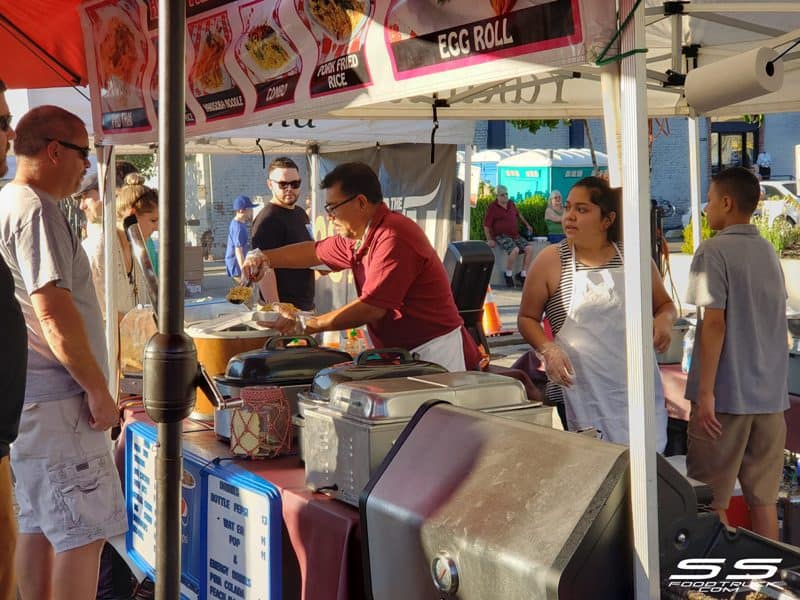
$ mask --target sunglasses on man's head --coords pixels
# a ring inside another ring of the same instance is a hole
[[[281,181],[270,179],[273,183],[277,185],[283,190],[285,190],[291,187],[293,189],[299,189],[301,186],[301,180]]]
[[[90,147],[86,146],[85,147],[76,145],[65,141],[52,138],[45,138],[45,141],[50,142],[54,141],[66,148],[73,150],[77,152],[81,155],[84,160],[88,159],[91,149]]]
[[[11,128],[12,114],[6,114],[4,115],[0,115],[0,131],[4,132],[8,132]]]

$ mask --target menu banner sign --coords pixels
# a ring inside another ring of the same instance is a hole
[[[186,66],[186,124],[188,137],[294,118],[324,117],[341,108],[395,101],[411,96],[426,96],[458,86],[483,85],[543,70],[591,62],[615,32],[615,0],[185,0],[187,8],[185,56]],[[95,136],[100,143],[148,143],[156,141],[159,97],[158,72],[158,3],[154,0],[83,0],[80,11],[87,56]]]
[[[472,64],[494,58],[571,45],[580,39],[580,23],[572,4],[578,5],[576,0],[558,0],[542,3],[506,1],[475,1],[453,13],[452,4],[435,0],[397,0],[387,16],[392,62],[397,78],[405,78],[425,72],[431,68],[451,68],[456,64]]]

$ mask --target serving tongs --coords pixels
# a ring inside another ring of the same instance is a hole
[[[145,241],[138,223],[138,218],[132,214],[123,219],[123,228],[132,247],[132,254],[144,276],[145,282],[145,288],[156,319],[158,319],[158,278],[149,255],[147,251]]]
[[[233,408],[241,408],[243,405],[243,400],[240,398],[234,398],[226,397],[221,393],[210,375],[202,364],[198,362],[198,375],[195,383],[217,409],[222,410]]]

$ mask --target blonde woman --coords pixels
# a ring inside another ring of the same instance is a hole
[[[114,249],[114,271],[113,280],[117,299],[118,319],[122,318],[126,313],[137,305],[148,301],[144,287],[144,277],[133,257],[131,246],[122,225],[124,218],[132,214],[136,216],[144,239],[147,240],[158,227],[158,200],[157,191],[144,185],[144,177],[138,173],[130,173],[125,178],[123,184],[117,191],[117,205],[116,209],[117,225],[115,231],[116,242]],[[105,319],[105,298],[103,245],[99,244],[89,258],[96,291],[101,310]]]

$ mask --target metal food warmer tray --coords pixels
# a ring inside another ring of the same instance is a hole
[[[313,489],[330,492],[334,497],[355,506],[364,487],[417,409],[427,401],[442,400],[464,408],[474,409],[504,417],[548,427],[552,426],[553,408],[528,400],[523,384],[511,377],[481,372],[460,372],[411,377],[383,379],[357,383],[341,383],[333,389],[329,402],[318,402],[301,393],[299,397],[300,408],[306,421],[301,443],[305,464],[305,483]]]

